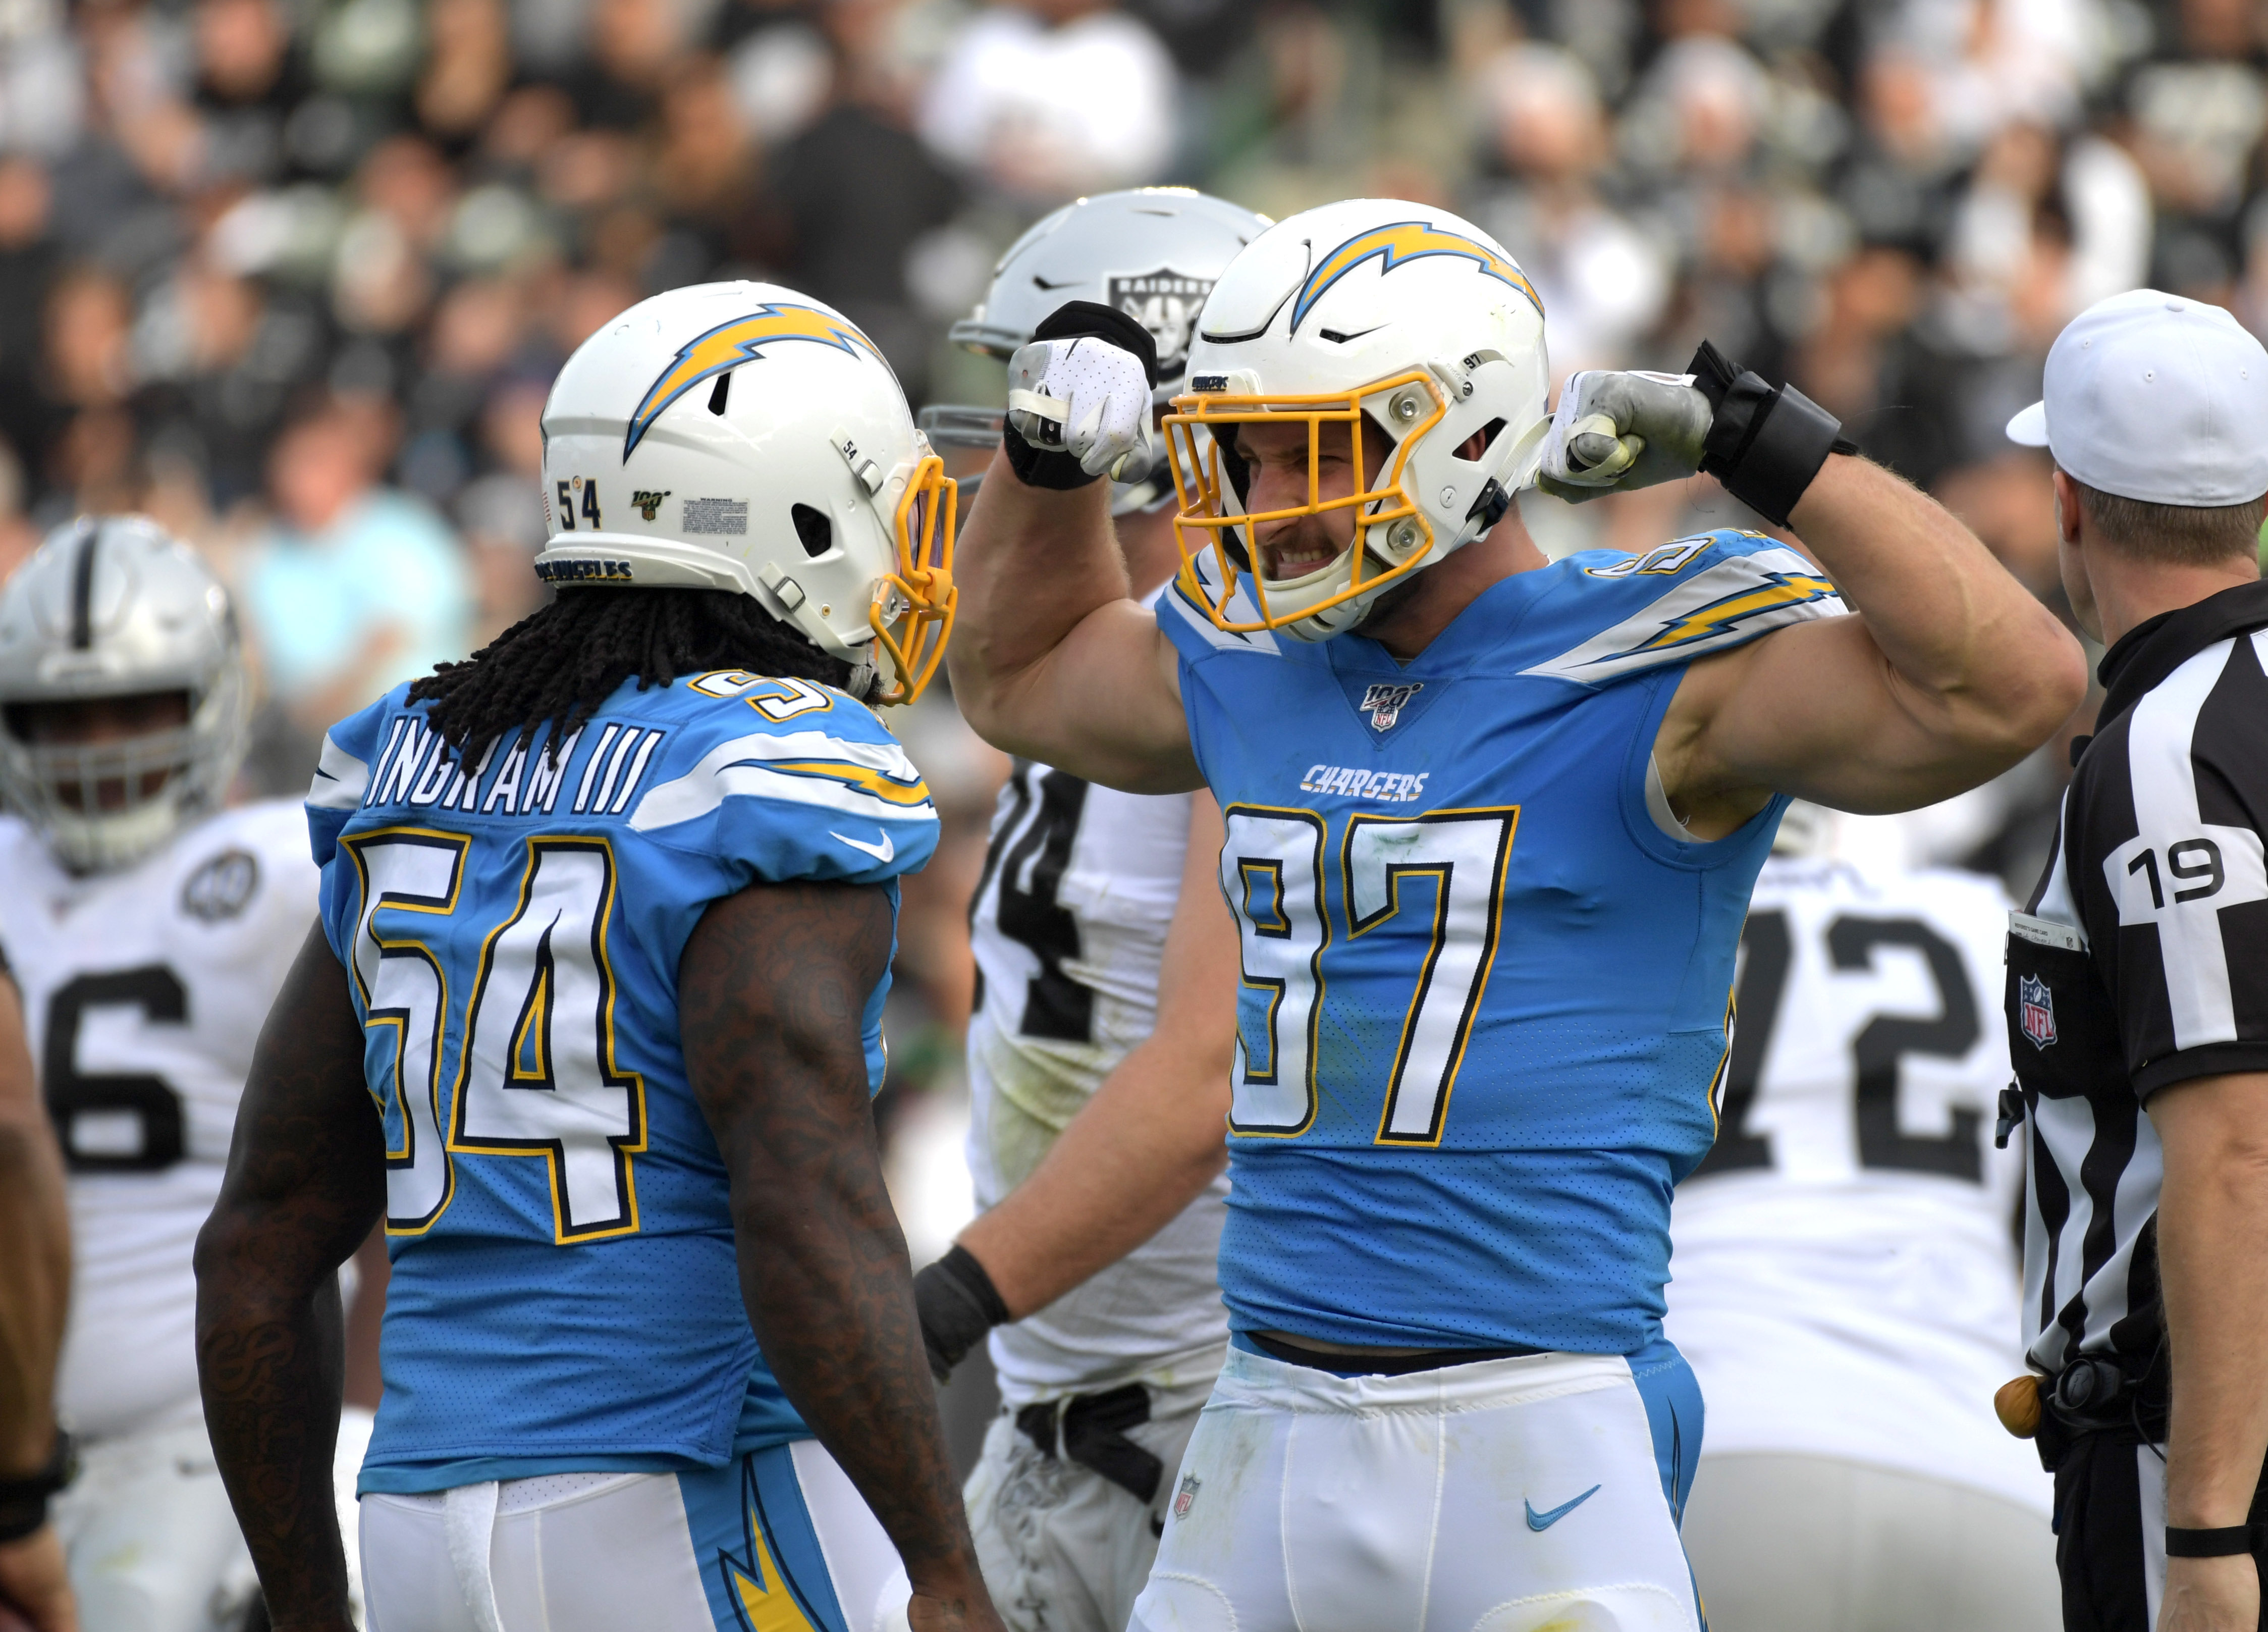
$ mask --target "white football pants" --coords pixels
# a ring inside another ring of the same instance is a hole
[[[2063,1623],[2055,1541],[2047,1518],[2009,1500],[1962,1486],[1827,1456],[1742,1453],[1701,1458],[1683,1531],[1714,1632],[2057,1632]]]
[[[53,1503],[55,1521],[66,1550],[83,1632],[238,1631],[257,1589],[252,1562],[241,1538],[202,1423],[83,1444],[80,1475]],[[335,1490],[350,1579],[350,1614],[363,1625],[354,1487],[374,1420],[369,1409],[347,1406],[341,1415],[335,1462]]]
[[[910,1586],[888,1539],[839,1467],[815,1441],[803,1440],[739,1457],[721,1469],[682,1473],[587,1473],[487,1482],[431,1495],[365,1494],[361,1500],[361,1551],[369,1632],[903,1632]]]
[[[1130,1632],[1697,1632],[1701,1622],[1668,1493],[1689,1469],[1700,1438],[1697,1392],[1675,1350],[1659,1343],[1637,1370],[1624,1357],[1550,1354],[1482,1362],[1400,1377],[1341,1377],[1233,1348],[1180,1468],[1155,1568],[1131,1615]]]
[[[234,1632],[256,1591],[255,1577],[202,1421],[169,1429],[92,1442],[80,1447],[80,1474],[52,1503],[51,1513],[65,1552],[83,1632]]]
[[[1127,1489],[1059,1454],[1046,1454],[1018,1427],[1012,1408],[994,1420],[963,1494],[987,1588],[1009,1632],[1122,1632],[1150,1573],[1181,1463],[1211,1387],[1202,1384],[1176,1389],[1150,1387],[1151,1419],[1125,1431],[1128,1439],[1159,1458],[1166,1471],[1155,1500],[1146,1506]]]

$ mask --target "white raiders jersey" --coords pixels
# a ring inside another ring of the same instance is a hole
[[[2008,901],[1996,882],[1962,872],[1877,870],[1843,861],[1773,858],[1762,871],[1742,936],[1734,1039],[1726,1065],[1718,1142],[1675,1197],[1667,1331],[1698,1374],[1707,1407],[1704,1453],[1809,1453],[1865,1462],[1984,1489],[2047,1514],[2052,1489],[2031,1447],[2006,1435],[1990,1407],[1995,1389],[2022,1371],[2015,1223],[2021,1153],[1993,1148],[1998,1093],[2011,1072],[1998,1000]]]
[[[1020,759],[998,799],[983,875],[972,905],[972,938],[981,991],[968,1037],[972,1119],[968,1153],[978,1207],[995,1206],[1038,1165],[1057,1134],[1155,1024],[1165,938],[1179,897],[1192,806],[1189,794],[1138,796],[1088,784],[1065,772]],[[1228,1185],[1225,1174],[1147,1243],[1042,1311],[993,1332],[990,1342],[1004,1398],[1012,1405],[1098,1390],[1139,1379],[1170,1386],[1217,1369],[1227,1329],[1216,1271]]]
[[[58,1387],[58,1410],[77,1433],[92,1440],[202,1420],[194,1348],[193,1244],[217,1195],[253,1048],[276,993],[314,919],[319,881],[299,802],[279,800],[223,811],[185,831],[130,868],[83,878],[61,868],[30,827],[13,816],[0,818],[0,944],[21,997],[32,1059],[67,1160],[73,1243],[72,1301]]]

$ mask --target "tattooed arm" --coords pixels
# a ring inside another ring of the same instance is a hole
[[[217,1458],[256,1567],[275,1632],[349,1632],[347,1577],[334,1494],[333,1463],[345,1358],[336,1269],[369,1235],[383,1207],[383,1131],[364,1082],[364,1041],[340,964],[318,926],[304,945],[260,1036],[237,1120],[224,1189],[196,1243],[198,1360],[205,1414]]]
[[[869,1101],[861,1011],[888,964],[893,932],[890,902],[880,889],[836,884],[759,884],[712,905],[689,940],[680,969],[681,1025],[689,1077],[729,1168],[742,1289],[751,1319],[783,1389],[864,1497],[898,1550],[916,1591],[909,1614],[920,1632],[997,1632],[943,1440],[913,1296],[906,1247],[884,1186]]]

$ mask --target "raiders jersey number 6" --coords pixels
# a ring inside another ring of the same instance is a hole
[[[200,1420],[194,1344],[194,1243],[219,1190],[245,1076],[270,1003],[314,918],[319,878],[298,803],[276,801],[212,815],[129,867],[85,876],[63,870],[33,829],[13,816],[0,818],[0,944],[21,996],[30,1048],[68,1165],[74,1254],[73,1299],[58,1391],[59,1411],[81,1436],[92,1440]]]

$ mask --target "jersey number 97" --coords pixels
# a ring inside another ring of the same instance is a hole
[[[1348,816],[1336,849],[1347,942],[1357,942],[1393,921],[1405,938],[1416,919],[1425,937],[1387,1085],[1374,1142],[1388,1145],[1436,1146],[1500,933],[1506,874],[1518,819],[1518,807],[1444,810],[1407,818],[1358,814]],[[1323,888],[1328,835],[1324,818],[1309,811],[1236,805],[1226,809],[1220,882],[1239,928],[1243,973],[1230,1126],[1237,1134],[1287,1137],[1307,1131],[1316,1112],[1314,1076],[1319,1041],[1332,1001],[1322,961],[1333,934]]]

